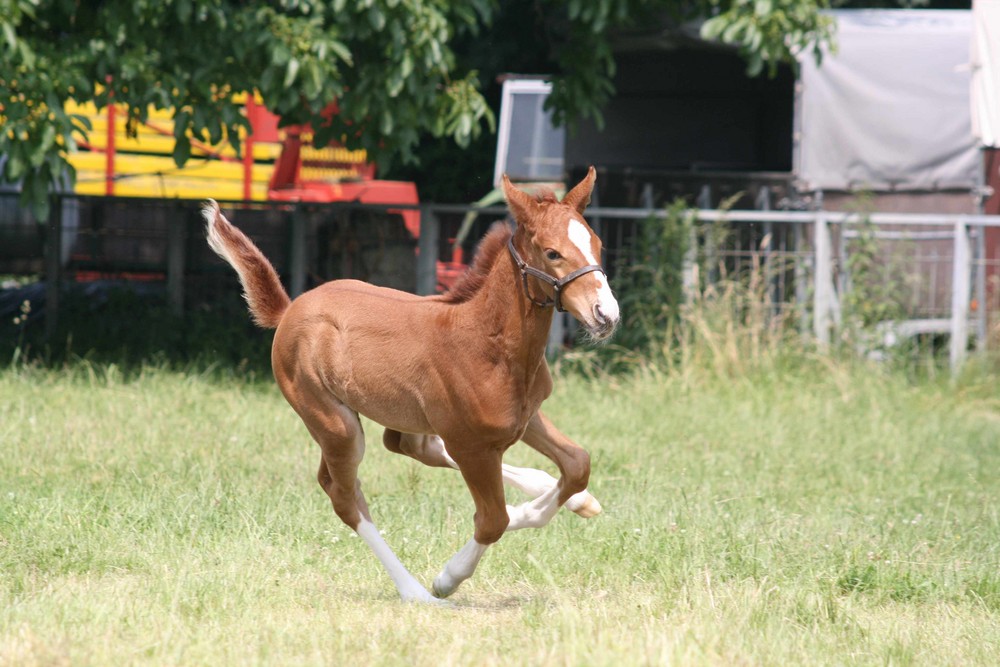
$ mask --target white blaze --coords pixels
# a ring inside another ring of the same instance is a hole
[[[571,218],[569,222],[568,237],[573,244],[580,250],[588,264],[599,265],[599,261],[594,257],[591,245],[591,232],[581,221]],[[610,320],[617,320],[619,316],[619,306],[611,290],[604,273],[595,272],[592,274],[597,278],[599,285],[596,302],[605,316]]]

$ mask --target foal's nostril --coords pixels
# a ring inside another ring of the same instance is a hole
[[[593,310],[596,318],[600,324],[606,323],[608,318],[604,313],[600,305],[601,304],[595,304]]]

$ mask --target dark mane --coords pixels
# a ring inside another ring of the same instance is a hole
[[[505,222],[498,222],[493,225],[478,245],[473,263],[460,277],[448,292],[441,296],[441,300],[450,303],[463,303],[471,299],[482,287],[499,253],[503,252],[512,233],[512,229]]]

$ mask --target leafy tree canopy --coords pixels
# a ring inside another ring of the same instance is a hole
[[[460,70],[453,47],[455,40],[484,38],[498,10],[495,0],[283,0],[276,2],[247,0],[0,0],[0,155],[6,157],[0,181],[22,182],[24,198],[42,219],[47,215],[47,192],[73,172],[65,157],[89,131],[82,119],[64,112],[65,101],[127,104],[129,123],[143,122],[150,107],[174,110],[177,162],[183,165],[190,153],[189,132],[203,141],[238,143],[239,129],[246,124],[233,95],[258,90],[267,106],[287,123],[312,123],[319,146],[332,139],[367,150],[384,168],[394,160],[412,161],[422,132],[468,144],[494,121],[473,70]],[[751,75],[792,60],[794,51],[817,50],[832,35],[830,21],[818,13],[830,0],[534,0],[536,14],[542,16],[556,77],[552,99],[558,123],[589,115],[600,121],[600,109],[613,92],[612,38],[616,30],[704,19],[702,36],[735,44],[746,58]],[[328,119],[321,112],[336,99],[339,113]],[[509,36],[488,35],[493,43]]]

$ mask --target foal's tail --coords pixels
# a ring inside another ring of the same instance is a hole
[[[281,283],[277,273],[269,261],[247,236],[229,222],[223,215],[217,203],[209,198],[201,209],[206,222],[207,239],[212,250],[229,263],[237,272],[253,319],[260,327],[273,329],[277,327],[285,311],[290,306],[290,300]]]

